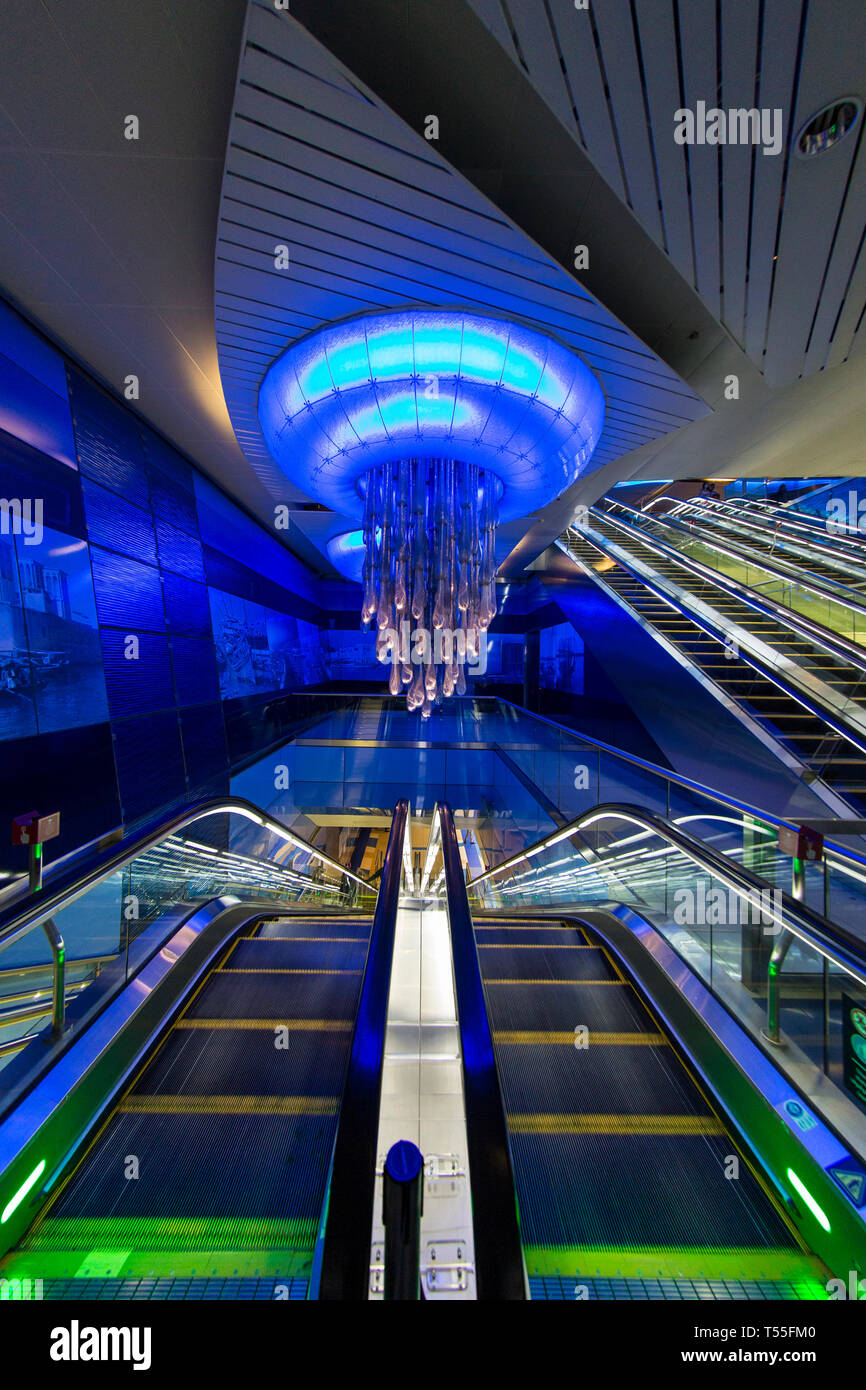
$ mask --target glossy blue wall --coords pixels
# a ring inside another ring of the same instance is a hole
[[[320,632],[327,619],[318,606],[316,581],[308,569],[120,401],[103,390],[0,301],[0,736],[4,767],[2,808],[5,818],[31,809],[62,810],[63,833],[51,856],[170,805],[228,787],[225,707],[327,679]],[[23,869],[22,851],[2,849],[0,868],[8,874]]]

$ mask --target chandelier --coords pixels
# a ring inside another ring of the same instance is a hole
[[[408,707],[428,718],[435,703],[466,690],[465,665],[478,662],[486,633],[496,613],[494,539],[501,486],[495,476],[474,464],[448,459],[419,458],[383,464],[365,476],[364,549],[362,625],[368,629],[375,620],[377,631],[377,659],[390,666],[389,690],[396,696],[405,686]]]
[[[357,317],[331,324],[288,347],[270,366],[259,388],[258,417],[271,458],[291,483],[342,517],[363,525],[361,573],[362,626],[376,631],[376,655],[390,667],[388,688],[427,718],[437,702],[466,690],[466,666],[483,669],[487,631],[496,614],[494,534],[498,523],[526,517],[562,493],[588,465],[604,425],[604,396],[597,379],[578,357],[558,341],[523,324],[450,309],[412,308]]]

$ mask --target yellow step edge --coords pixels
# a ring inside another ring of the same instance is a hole
[[[302,976],[315,975],[357,976],[361,974],[361,970],[319,969],[300,969],[269,967],[221,967],[212,973],[217,974],[237,975],[238,974],[265,975],[269,974]]]
[[[556,1045],[560,1044],[575,1045],[575,1032],[558,1031],[497,1030],[493,1032],[493,1042],[499,1044]],[[589,1045],[668,1046],[668,1040],[661,1034],[642,1032],[591,1032],[587,1035]]]
[[[528,979],[505,977],[503,978],[485,978],[484,985],[554,986],[558,985],[573,986],[609,986],[628,987],[628,981],[617,979]]]
[[[693,1279],[705,1280],[720,1279],[762,1281],[817,1279],[824,1283],[828,1274],[819,1260],[795,1250],[753,1247],[721,1247],[717,1249],[655,1246],[625,1248],[549,1246],[526,1246],[524,1251],[528,1275],[538,1277],[594,1278]]]
[[[339,1097],[293,1096],[256,1096],[156,1095],[130,1095],[118,1105],[117,1112],[122,1114],[231,1115],[246,1115],[327,1116],[337,1114],[339,1106]]]
[[[556,945],[544,943],[491,943],[477,942],[478,950],[495,950],[499,949],[506,950],[527,949],[550,950],[600,950],[600,947],[583,944]]]
[[[178,1020],[174,1025],[175,1029],[214,1030],[263,1030],[272,1031],[278,1027],[296,1031],[327,1032],[347,1032],[352,1030],[353,1024],[351,1020],[317,1019],[238,1019],[185,1017]]]
[[[723,1135],[727,1132],[721,1122],[713,1116],[676,1115],[586,1114],[539,1114],[511,1115],[507,1117],[509,1131],[513,1134],[542,1135],[605,1135],[678,1137]]]

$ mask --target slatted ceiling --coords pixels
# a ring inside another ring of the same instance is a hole
[[[786,154],[767,156],[746,146],[675,146],[672,114],[701,100],[725,110],[763,108],[783,111],[786,143],[832,97],[863,93],[863,53],[866,49],[866,6],[859,0],[692,0],[613,0],[576,12],[571,0],[467,0],[582,146],[613,190],[631,207],[648,233],[665,248],[676,266],[774,386],[846,360],[854,352],[866,291],[860,241],[866,210],[866,158],[861,131],[827,156],[803,162]],[[563,89],[570,94],[578,123],[563,116]],[[562,63],[558,72],[550,66],[548,35]],[[533,13],[535,39],[529,39],[529,12]],[[653,171],[658,179],[658,201],[653,195]]]
[[[838,363],[844,352],[843,344],[850,343],[852,336],[850,321],[859,319],[866,301],[866,258],[862,254],[866,221],[866,145],[861,128],[852,173],[852,186],[836,231],[836,237],[817,309],[805,360],[805,374]],[[839,339],[828,349],[827,345],[832,339]],[[844,304],[844,310],[840,316],[840,306]],[[839,353],[833,362],[834,353]]]
[[[756,154],[754,165],[752,222],[750,229],[751,241],[744,349],[752,359],[762,366],[768,314],[785,166],[784,156],[773,157]],[[758,106],[790,113],[792,100],[803,0],[765,0],[764,18],[761,36],[761,67],[758,98]]]
[[[605,89],[605,76],[600,66],[592,33],[592,20],[590,11],[576,11],[571,0],[548,0],[549,13],[553,20],[559,50],[566,68],[566,75],[579,122],[580,137],[611,188],[622,198],[628,198],[623,183],[619,155]]]
[[[863,326],[866,301],[866,234],[865,232],[852,278],[847,300],[843,308],[827,360],[827,367],[837,366],[845,357],[852,359],[862,352],[866,343],[866,333]],[[850,340],[852,344],[850,350],[846,353],[843,345]]]
[[[853,136],[824,156],[807,160],[792,158],[789,163],[767,341],[767,376],[772,384],[780,384],[801,372],[803,357],[836,233],[836,210],[842,207],[859,140]],[[844,45],[838,44],[838,14],[833,13],[834,0],[809,0],[799,84],[792,128],[794,132],[831,96],[856,90],[863,79],[863,56],[866,51],[866,6],[860,6],[859,17],[851,16]],[[828,92],[824,68],[829,60],[835,70],[832,90]],[[816,218],[816,208],[823,214]]]
[[[254,6],[250,32],[256,42],[245,49],[230,135],[216,261],[216,322],[222,381],[238,440],[264,479],[279,491],[286,483],[271,462],[258,427],[255,396],[265,367],[287,343],[325,322],[361,311],[413,303],[456,304],[522,318],[560,334],[599,375],[607,395],[607,422],[594,462],[605,463],[701,415],[706,410],[680,379],[436,154],[435,149],[388,111],[347,90],[343,82],[324,80],[323,51],[296,23]],[[285,243],[290,248],[290,273],[275,270],[274,245]],[[269,35],[276,58],[263,51]]]
[[[293,66],[290,79],[291,99],[273,89],[286,83],[284,66],[262,52],[248,47],[244,67],[244,75],[236,95],[235,116],[244,116],[253,122],[261,121],[269,128],[291,134],[293,141],[308,142],[315,151],[320,147],[320,127],[323,122],[335,127],[340,137],[340,159],[367,167],[371,142],[375,140],[377,173],[400,183],[406,180],[407,161],[423,174],[429,193],[448,199],[452,197],[454,177],[443,165],[419,150],[383,137],[357,132],[353,124],[358,115],[356,99],[344,97],[335,89],[328,89],[329,107],[327,114],[306,103],[319,103],[322,95],[321,86],[307,80],[302,69]],[[389,137],[395,130],[393,121],[388,128]]]
[[[715,317],[720,318],[721,255],[720,238],[719,177],[721,152],[718,146],[696,145],[686,146],[689,169],[697,290]],[[714,6],[686,4],[678,7],[684,86],[685,107],[694,110],[699,99],[712,105],[718,89],[716,36]],[[669,117],[672,129],[672,112]]]
[[[252,196],[241,180],[229,179],[224,194],[224,225],[242,236],[243,230],[261,232],[267,227],[267,236],[281,236],[292,230],[297,243],[308,248],[328,245],[344,255],[368,250],[368,258],[381,250],[415,267],[429,268],[429,240],[400,228],[353,218],[354,236],[347,232],[345,214],[291,196],[287,189],[257,187]],[[513,255],[510,250],[497,248],[496,262],[491,262],[489,241],[475,243],[459,236],[453,238],[454,246],[442,245],[438,256],[442,268],[483,283],[504,278],[518,287],[523,281],[527,297],[537,297],[539,283],[551,285],[563,298],[562,271],[546,260]],[[651,362],[655,360],[649,350],[642,348],[623,327],[612,322],[599,305],[575,285],[564,299],[574,305],[580,318],[593,323],[594,338],[627,345]],[[364,230],[359,238],[358,223]]]
[[[543,20],[536,0],[508,0],[508,9],[517,37],[520,49],[530,72],[539,74],[543,83],[547,100],[564,125],[572,131],[576,129],[570,91],[567,87],[554,36],[548,23]]]
[[[722,308],[724,321],[737,342],[744,342],[752,170],[755,154],[751,146],[731,144],[721,148],[723,204],[721,260],[723,285]],[[721,69],[724,75],[725,101],[731,109],[750,109],[756,105],[756,72],[758,68],[758,35],[760,7],[751,0],[728,0],[721,14]]]
[[[640,47],[648,105],[652,121],[652,133],[660,190],[664,191],[661,213],[664,225],[665,248],[688,281],[694,284],[694,263],[685,148],[670,140],[667,125],[659,121],[657,112],[679,110],[681,99],[673,11],[668,5],[660,4],[650,14],[643,6],[636,9]]]
[[[604,56],[606,74],[617,130],[630,132],[627,137],[620,135],[620,150],[632,207],[646,229],[660,245],[664,240],[659,207],[660,202],[655,170],[654,152],[644,102],[643,84],[635,42],[630,0],[606,0],[593,8],[593,14]]]
[[[866,159],[862,117],[857,131],[824,157],[808,160],[792,159],[788,176],[777,277],[778,292],[774,294],[767,351],[776,377],[780,381],[791,364],[803,371],[822,367],[860,245],[866,216]],[[866,6],[862,5],[845,28],[845,43],[838,43],[838,17],[826,0],[810,0],[794,125],[795,131],[828,100],[828,85],[815,74],[830,60],[834,72],[831,96],[855,93],[866,97],[863,87],[866,47]],[[792,348],[783,335],[795,332],[794,356],[798,339],[805,334],[807,344],[805,367],[792,359]],[[815,219],[815,206],[839,214]],[[799,282],[799,295],[792,293]]]

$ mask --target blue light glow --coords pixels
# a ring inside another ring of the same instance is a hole
[[[270,367],[259,390],[258,415],[268,448],[291,482],[314,499],[344,515],[362,518],[363,501],[357,480],[371,469],[393,459],[447,457],[483,468],[501,480],[500,522],[525,515],[561,494],[587,466],[603,429],[605,406],[603,392],[594,375],[577,356],[555,340],[517,323],[450,310],[417,309],[359,317],[329,326],[291,346]]]

